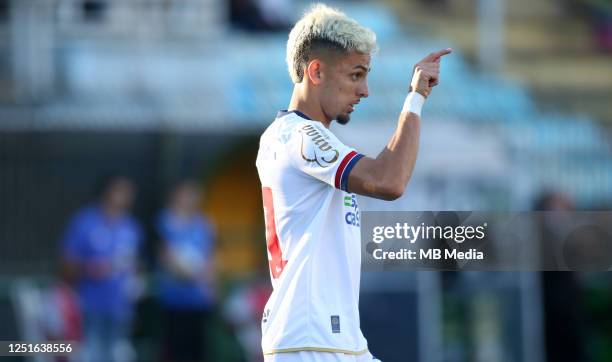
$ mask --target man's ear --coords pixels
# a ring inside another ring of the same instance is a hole
[[[310,81],[315,85],[319,85],[321,82],[323,77],[322,70],[323,65],[321,61],[319,59],[315,59],[311,61],[310,61],[307,66],[306,73]]]

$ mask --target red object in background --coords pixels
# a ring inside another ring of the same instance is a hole
[[[57,305],[62,323],[64,335],[60,337],[65,340],[76,341],[81,339],[81,322],[80,311],[77,297],[73,290],[67,284],[58,284],[53,292],[55,301]]]
[[[53,311],[57,311],[57,327],[47,331],[47,341],[80,341],[82,336],[80,309],[77,296],[70,286],[64,283],[60,283],[49,288],[48,294],[51,305],[50,306]],[[55,356],[52,361],[59,362],[68,362],[69,358],[65,356]]]
[[[247,296],[248,304],[251,308],[252,316],[255,321],[259,321],[264,310],[266,304],[272,291],[268,283],[257,283],[251,287],[248,291]]]

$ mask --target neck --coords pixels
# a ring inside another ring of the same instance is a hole
[[[307,115],[315,121],[319,121],[328,129],[332,121],[326,117],[321,106],[317,95],[312,92],[309,92],[308,87],[301,83],[295,84],[291,100],[287,109],[290,111],[293,110],[298,110]]]
[[[119,208],[113,207],[112,205],[104,204],[103,203],[102,208],[104,214],[108,219],[113,220],[123,215],[123,210]]]
[[[193,214],[195,214],[193,211],[188,208],[176,206],[172,206],[174,207],[171,207],[171,210],[174,215],[180,219],[186,219],[190,218]]]

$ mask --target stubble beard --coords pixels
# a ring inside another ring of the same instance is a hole
[[[350,120],[350,115],[347,113],[341,113],[343,114],[339,114],[336,118],[337,123],[338,123],[341,125],[346,125]]]

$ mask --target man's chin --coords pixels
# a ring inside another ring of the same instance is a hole
[[[346,113],[342,114],[339,114],[336,118],[337,123],[341,124],[342,125],[346,125],[350,120],[350,114]]]

